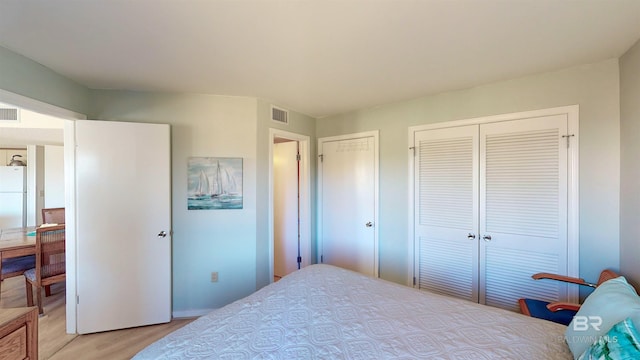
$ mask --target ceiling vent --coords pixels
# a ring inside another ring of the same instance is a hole
[[[19,109],[15,108],[4,107],[0,106],[0,121],[13,121],[18,122],[19,120]]]
[[[277,107],[272,105],[271,108],[271,119],[274,121],[284,124],[288,124],[288,115],[289,115],[288,111]]]

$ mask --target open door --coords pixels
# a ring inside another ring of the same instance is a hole
[[[168,322],[171,318],[171,279],[170,178],[170,130],[169,125],[77,120],[75,126],[76,239],[77,332],[82,334]]]
[[[310,181],[311,177],[310,168],[310,140],[309,136],[298,134],[277,129],[269,129],[269,198],[270,210],[269,214],[270,272],[270,281],[274,281],[284,275],[311,264],[311,207],[310,198],[311,190]]]
[[[302,259],[300,245],[300,208],[299,204],[300,194],[300,167],[299,142],[282,139],[277,139],[273,146],[273,183],[274,243],[274,279],[278,279],[299,269]]]

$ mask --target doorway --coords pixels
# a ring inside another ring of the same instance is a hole
[[[270,277],[271,281],[276,281],[290,273],[311,264],[311,258],[310,199],[309,137],[276,129],[270,129],[269,152],[270,164],[269,178],[270,200]]]
[[[86,119],[85,115],[0,89],[0,102],[50,117],[57,118],[64,121],[62,130],[58,126],[54,126],[46,119],[42,119],[32,126],[9,126],[2,129],[3,135],[19,136],[29,138],[31,143],[42,145],[61,145],[67,143],[73,136],[72,128],[75,120]],[[64,303],[66,323],[66,334],[76,334],[75,292],[75,258],[69,256],[75,252],[75,238],[73,217],[75,216],[75,200],[73,192],[75,185],[73,174],[73,157],[74,149],[69,146],[63,146],[64,170],[60,175],[64,180],[64,205],[68,214],[67,221],[66,247],[67,251],[67,259],[66,264],[67,280],[65,284],[66,294],[66,299]],[[51,142],[51,136],[57,136],[58,131],[62,131],[62,141],[58,140]]]

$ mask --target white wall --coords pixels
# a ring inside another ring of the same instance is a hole
[[[640,42],[637,42],[620,60],[621,142],[621,160],[620,225],[621,229],[620,248],[620,271],[633,282],[637,289],[640,289],[640,160]]]
[[[64,189],[64,146],[45,145],[44,150],[44,208],[49,208],[64,207],[65,192]]]
[[[587,279],[596,281],[600,270],[608,267],[617,269],[619,265],[619,228],[620,130],[618,60],[612,60],[485,85],[469,89],[428,96],[416,100],[382,106],[317,120],[316,136],[321,137],[380,129],[380,218],[379,222],[380,274],[382,278],[402,283],[406,283],[409,261],[407,254],[408,250],[408,131],[409,126],[578,104],[580,108],[580,274]]]

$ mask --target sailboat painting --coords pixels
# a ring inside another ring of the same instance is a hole
[[[243,179],[243,158],[201,157],[190,157],[188,161],[188,210],[233,209],[243,209],[243,195],[242,191]]]

